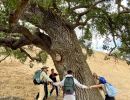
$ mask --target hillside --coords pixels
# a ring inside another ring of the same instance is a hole
[[[33,84],[32,81],[32,76],[35,70],[41,67],[43,65],[39,64],[35,64],[35,67],[31,68],[30,69],[28,63],[22,64],[17,61],[17,60],[12,58],[11,60],[9,59],[1,63],[0,64],[0,100],[34,100],[34,96],[36,95],[37,91],[37,90]],[[92,56],[87,59],[89,65],[93,73],[94,72],[95,72],[106,77],[108,81],[112,83],[118,88],[118,92],[119,92],[116,98],[118,99],[116,100],[129,100],[130,98],[130,66],[128,66],[125,62],[120,60],[116,61],[112,58],[109,60],[104,60],[104,56],[106,56],[102,53],[98,52]],[[49,58],[46,64],[47,65],[52,67],[50,68],[54,67],[52,60]],[[19,97],[16,99],[9,99],[9,97]],[[2,99],[2,97],[8,97],[8,99]],[[52,97],[48,100],[53,100]],[[22,99],[17,99],[20,98]],[[50,69],[49,70],[50,72]]]

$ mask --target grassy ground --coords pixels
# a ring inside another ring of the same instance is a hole
[[[22,64],[20,63],[16,60],[12,59],[11,62],[9,59],[5,61],[1,63],[0,62],[0,100],[34,100],[35,95],[36,95],[38,90],[37,89],[33,84],[32,81],[32,77],[35,70],[41,67],[41,65],[36,63],[34,68],[29,68],[29,67],[28,63]],[[104,61],[104,54],[102,53],[97,53],[91,57],[87,60],[90,67],[92,71],[102,75],[106,77],[109,82],[113,83],[118,89],[118,91],[117,100],[130,100],[130,66],[129,66],[123,61],[117,60],[116,63],[114,59],[107,60],[109,61]],[[52,67],[54,67],[53,63],[50,58],[45,65],[51,66],[51,68],[49,70],[49,72]],[[55,95],[51,97],[49,97],[49,100],[54,100],[55,96]],[[16,99],[8,99],[11,97],[19,97]],[[59,99],[57,100],[62,100],[62,94]],[[1,97],[7,97],[7,99],[2,99]]]

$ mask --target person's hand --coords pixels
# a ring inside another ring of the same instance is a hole
[[[53,84],[53,81],[50,83]]]
[[[92,89],[92,86],[89,86],[89,89]]]
[[[46,83],[49,85],[52,83],[48,82]]]
[[[48,82],[52,85],[53,85],[53,81]]]

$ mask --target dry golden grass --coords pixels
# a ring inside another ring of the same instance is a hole
[[[3,97],[3,96],[7,97],[11,96],[13,97],[17,97],[21,98],[25,100],[34,100],[34,98],[38,90],[35,87],[32,82],[32,78],[34,71],[41,67],[43,65],[39,64],[35,64],[35,67],[31,68],[29,68],[29,66],[27,62],[24,64],[19,63],[17,60],[12,58],[12,60],[7,59],[7,60],[1,63],[0,64],[0,97]],[[108,79],[107,80],[117,87],[119,92],[116,98],[118,99],[116,100],[130,100],[130,66],[128,66],[124,61],[118,60],[116,63],[115,60],[113,58],[109,60],[105,61],[102,59],[104,59],[104,55],[105,54],[97,52],[99,53],[95,53],[92,57],[89,57],[87,61],[92,71],[104,76]],[[50,66],[50,68],[54,67],[52,60],[49,58],[46,64],[46,65]],[[22,100],[20,99],[2,99],[0,98],[0,100]],[[53,96],[48,99],[50,100],[54,100],[54,97],[56,96]],[[61,96],[59,100],[63,100]],[[49,70],[50,72],[50,69]]]

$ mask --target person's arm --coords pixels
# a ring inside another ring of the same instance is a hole
[[[100,88],[104,85],[101,84],[97,84],[99,85],[93,85],[89,87],[91,89],[96,88]]]
[[[53,82],[45,72],[42,73],[42,74],[45,79],[50,82]]]
[[[56,76],[60,74],[54,73],[54,76]]]
[[[53,85],[58,86],[64,86],[64,80],[66,79],[61,80],[63,81],[53,83]]]
[[[81,88],[89,89],[88,88],[88,86],[84,85],[82,85],[79,81],[74,78],[74,82],[76,85],[77,86]]]

